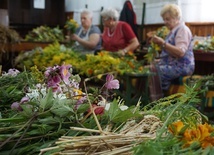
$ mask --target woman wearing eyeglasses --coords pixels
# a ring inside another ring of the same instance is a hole
[[[102,36],[102,43],[103,49],[108,51],[115,52],[120,53],[118,54],[124,55],[129,51],[133,51],[137,49],[139,45],[139,42],[136,36],[131,27],[128,23],[120,21],[119,20],[119,13],[116,9],[110,8],[109,9],[103,10],[101,13],[102,21],[104,26],[104,30]]]

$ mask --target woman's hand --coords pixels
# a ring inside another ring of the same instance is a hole
[[[160,45],[158,46],[162,46],[165,42],[165,40],[160,37],[156,36],[155,34],[152,38],[152,42],[155,42],[153,43]]]
[[[71,36],[71,40],[78,41],[79,40],[79,36],[75,34],[72,34]]]
[[[147,33],[147,39],[148,37],[147,42],[150,43],[151,43],[151,41],[156,32],[157,31],[151,31]]]
[[[117,52],[116,53],[121,56],[125,56],[127,52],[127,50],[125,49],[121,50],[120,50]]]

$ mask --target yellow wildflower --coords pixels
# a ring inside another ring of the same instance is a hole
[[[179,135],[184,126],[183,122],[182,121],[178,121],[176,122],[175,122],[169,126],[169,128],[170,132],[174,134],[175,135]]]

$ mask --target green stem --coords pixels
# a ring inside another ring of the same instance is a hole
[[[26,122],[22,127],[11,135],[11,137],[10,137],[3,142],[0,146],[0,148],[1,148],[11,140],[14,136],[15,135],[28,125],[30,122],[31,124],[31,121],[37,116],[34,115],[31,119]]]
[[[167,126],[169,123],[171,117],[175,112],[178,108],[180,106],[184,103],[181,102],[176,106],[175,107],[169,115],[161,128],[160,133],[157,134],[157,137],[158,139],[161,138],[162,135],[165,131],[167,127]]]

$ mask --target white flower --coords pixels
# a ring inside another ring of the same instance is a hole
[[[123,105],[119,107],[121,108],[120,109],[123,111],[127,110],[128,108],[128,106]]]
[[[124,105],[120,105],[119,108],[123,111],[127,110],[128,108],[128,106]],[[112,104],[108,103],[105,105],[105,110],[108,111],[111,105]]]

